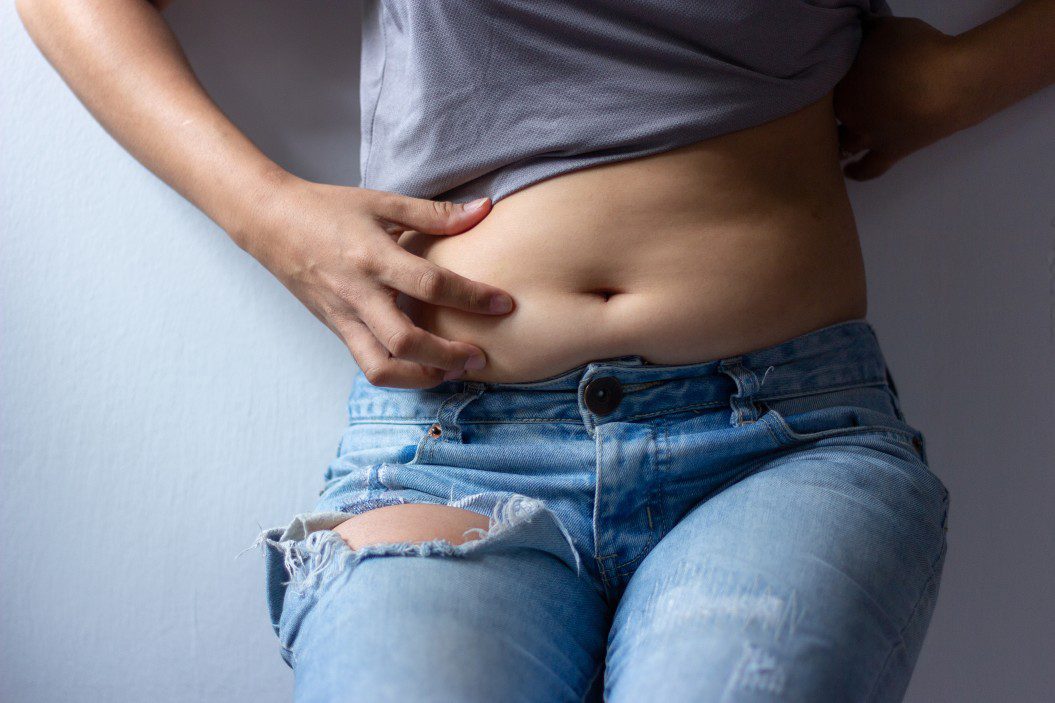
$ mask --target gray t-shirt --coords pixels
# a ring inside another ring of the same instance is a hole
[[[488,195],[495,201],[546,177],[594,165],[653,154],[765,122],[793,112],[823,97],[847,71],[858,51],[865,16],[892,14],[885,0],[387,0],[364,0],[361,76],[361,186],[413,196],[461,201]]]

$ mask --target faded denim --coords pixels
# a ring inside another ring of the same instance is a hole
[[[449,381],[425,390],[374,387],[359,373],[349,399],[349,420],[315,506],[286,525],[265,530],[256,540],[265,555],[268,607],[283,659],[294,669],[296,701],[663,701],[898,701],[904,694],[934,609],[946,552],[947,486],[928,466],[925,436],[906,421],[874,330],[868,321],[855,318],[750,353],[693,364],[650,364],[637,355],[597,360],[530,384]],[[490,527],[460,546],[444,541],[374,545],[353,552],[332,528],[352,515],[383,505],[423,502],[459,506],[491,516]],[[592,380],[610,388],[606,405],[587,392]]]

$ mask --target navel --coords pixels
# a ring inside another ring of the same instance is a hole
[[[613,297],[623,292],[614,288],[604,287],[585,291],[585,293],[599,297],[604,302],[608,302]]]

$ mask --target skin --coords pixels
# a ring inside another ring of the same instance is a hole
[[[830,98],[778,120],[645,158],[617,162],[569,173],[534,184],[497,202],[488,217],[459,237],[440,239],[411,232],[401,237],[400,245],[441,266],[509,290],[517,300],[517,310],[500,320],[405,301],[409,315],[424,328],[443,337],[467,340],[487,350],[488,366],[465,374],[463,379],[494,382],[537,380],[594,359],[635,353],[656,364],[693,363],[761,348],[816,328],[864,314],[866,301],[864,268],[853,216],[840,166]]]
[[[36,45],[98,121],[137,159],[218,223],[232,239],[267,268],[345,343],[371,384],[424,389],[447,377],[492,381],[537,379],[594,358],[636,353],[655,363],[688,363],[739,353],[867,312],[864,269],[843,179],[874,179],[917,150],[979,122],[1055,81],[1055,0],[1028,0],[964,34],[950,36],[914,18],[880,18],[868,26],[855,65],[829,96],[785,118],[651,157],[586,169],[543,181],[479,209],[363,189],[308,182],[284,171],[262,154],[221,112],[198,83],[158,8],[143,0],[16,0],[17,11]],[[477,513],[444,506],[400,505],[363,513],[335,528],[354,549],[373,542],[453,538],[487,522]],[[511,312],[492,310],[488,303],[496,293],[512,296]],[[487,362],[481,369],[468,363],[474,354]]]
[[[845,152],[866,154],[844,168],[848,178],[867,181],[885,173],[896,163],[920,149],[982,121],[1055,82],[1055,0],[1026,0],[993,19],[959,35],[948,35],[915,18],[884,17],[875,19],[867,29],[854,65],[835,89],[835,115],[844,125],[840,130],[840,141]]]

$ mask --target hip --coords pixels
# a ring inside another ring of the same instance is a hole
[[[562,478],[576,472],[593,475],[602,460],[644,471],[663,463],[668,476],[713,469],[724,460],[730,468],[743,467],[755,455],[877,438],[894,443],[918,464],[927,465],[924,433],[908,422],[873,326],[861,318],[836,323],[770,346],[707,361],[681,364],[653,363],[636,354],[596,359],[548,377],[524,382],[447,381],[428,389],[405,389],[374,386],[358,371],[348,401],[349,421],[339,443],[337,458],[326,471],[327,493],[347,479],[345,490],[388,491],[405,482],[393,472],[422,469],[441,482],[452,478],[430,470],[436,466],[461,467],[477,478],[493,478],[505,467],[528,480],[551,472]],[[606,442],[611,442],[612,456],[602,457]],[[626,486],[641,485],[627,476]]]
[[[528,500],[547,506],[568,537],[571,554],[591,571],[599,558],[610,558],[610,571],[593,575],[612,584],[629,577],[633,566],[698,503],[749,477],[779,466],[810,485],[840,486],[860,494],[858,501],[885,503],[926,543],[943,536],[943,512],[949,493],[943,481],[929,469],[924,433],[907,421],[874,329],[865,319],[854,319],[818,329],[779,344],[728,357],[690,364],[653,364],[636,355],[594,360],[547,378],[521,384],[450,380],[428,390],[376,387],[357,375],[349,400],[349,420],[314,510],[332,520],[385,504],[412,502],[445,503],[497,516],[511,500]]]
[[[718,527],[731,564],[762,556],[758,569],[792,579],[811,574],[799,587],[803,594],[838,589],[852,605],[832,612],[891,613],[874,624],[877,653],[894,643],[910,624],[926,627],[911,608],[942,567],[949,493],[943,481],[929,469],[924,434],[907,421],[873,327],[865,319],[854,319],[821,328],[769,347],[698,363],[655,365],[636,355],[591,360],[564,372],[530,382],[447,381],[427,390],[378,387],[357,374],[348,402],[349,421],[313,509],[258,536],[266,554],[271,621],[289,657],[299,625],[313,601],[291,595],[308,593],[333,561],[400,554],[478,556],[494,551],[543,553],[584,579],[585,586],[616,602],[649,555],[660,549],[660,562],[676,564],[668,545],[714,538]],[[353,554],[332,529],[352,515],[405,502],[466,508],[492,517],[488,537],[455,546],[435,541],[411,550],[404,545],[382,545]],[[861,634],[851,617],[849,633]],[[688,545],[702,555],[716,552]]]

